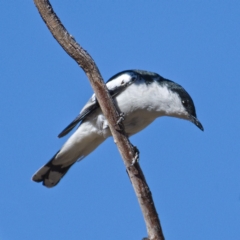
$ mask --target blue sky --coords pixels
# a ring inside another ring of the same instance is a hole
[[[166,239],[212,239],[240,239],[240,146],[239,142],[240,122],[239,106],[240,72],[240,1],[80,1],[71,1],[52,1],[55,10],[68,30],[76,39],[94,58],[105,80],[120,71],[128,69],[139,69],[153,71],[182,85],[191,95],[195,103],[198,117],[206,130],[202,132],[190,122],[171,118],[159,118],[148,128],[131,138],[132,143],[138,146],[141,154],[140,163],[150,186]],[[90,85],[84,73],[70,57],[64,52],[51,35],[39,15],[32,1],[1,1],[0,26],[1,30],[0,59],[1,78],[0,85],[0,109],[1,113],[0,130],[1,159],[0,204],[0,240],[81,239],[87,240],[98,239],[142,239],[146,234],[145,225],[135,196],[122,161],[113,141],[109,139],[94,152],[81,162],[76,164],[55,188],[49,189],[31,181],[32,174],[50,159],[68,138],[58,139],[57,135],[74,119],[92,93]]]

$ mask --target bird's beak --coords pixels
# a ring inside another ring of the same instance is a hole
[[[202,125],[199,120],[195,117],[191,115],[189,115],[190,121],[196,125],[200,130],[204,131],[204,129]]]

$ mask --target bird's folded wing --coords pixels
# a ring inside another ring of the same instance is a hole
[[[57,136],[60,138],[66,135],[79,123],[88,115],[92,112],[97,108],[100,106],[96,100],[93,100],[93,96],[87,103],[78,116]]]
[[[99,108],[99,104],[95,96],[95,94],[93,94],[93,96],[91,98],[84,107],[78,116],[57,136],[60,138],[68,134],[76,125],[82,121],[92,112],[96,109]],[[116,85],[112,85],[111,88],[112,89],[109,89],[110,87],[108,83],[106,84],[109,90],[110,95],[113,97],[117,96],[119,94],[136,80],[134,79],[129,80],[131,81],[126,82],[116,83]]]

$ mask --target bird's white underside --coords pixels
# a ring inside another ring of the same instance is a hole
[[[159,83],[155,82],[149,84],[145,84],[140,81],[145,81],[140,79],[140,80],[129,86],[120,94],[115,97],[115,102],[122,113],[124,113],[124,124],[126,133],[130,136],[140,131],[146,127],[158,117],[163,116],[172,116],[185,119],[189,118],[184,108],[178,95],[167,88],[167,86],[163,86],[159,87]],[[108,137],[111,136],[107,121],[99,108],[86,117],[79,127],[67,141],[57,155],[53,161],[53,164],[58,165],[62,164],[62,168],[76,161],[76,159],[82,159],[90,153]],[[108,88],[113,89],[132,80],[129,74],[124,74],[107,83]],[[94,94],[81,112],[92,102],[96,100]]]

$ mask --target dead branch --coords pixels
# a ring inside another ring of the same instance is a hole
[[[103,113],[108,122],[112,135],[122,157],[140,205],[146,224],[148,234],[148,238],[144,238],[150,240],[164,240],[164,238],[158,216],[154,204],[151,193],[139,164],[138,162],[132,166],[131,164],[135,154],[135,152],[131,144],[125,134],[123,127],[119,124],[117,122],[120,116],[114,105],[113,101],[106,87],[99,71],[95,63],[91,57],[75,40],[67,31],[57,16],[48,0],[34,0],[36,6],[40,14],[53,36],[67,53],[76,61],[86,74],[90,81],[92,87],[95,93]]]

